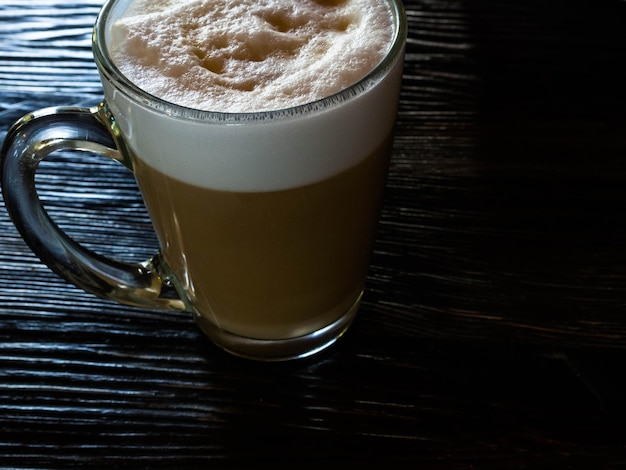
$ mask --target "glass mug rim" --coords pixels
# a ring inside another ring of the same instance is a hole
[[[97,16],[92,35],[92,48],[95,62],[100,72],[106,80],[136,103],[172,117],[198,121],[221,122],[231,122],[270,121],[284,119],[292,119],[297,116],[305,116],[320,112],[347,101],[363,93],[384,78],[397,59],[403,56],[404,46],[407,34],[407,23],[402,0],[384,0],[391,6],[394,25],[394,35],[389,48],[380,62],[369,72],[356,82],[337,92],[315,101],[290,107],[273,110],[244,112],[223,112],[202,110],[183,106],[162,99],[143,90],[124,75],[111,59],[108,49],[107,38],[107,24],[113,10],[122,0],[108,0]]]

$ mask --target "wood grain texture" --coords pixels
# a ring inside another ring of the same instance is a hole
[[[394,154],[383,216],[362,313],[345,338],[321,356],[293,364],[267,365],[238,360],[219,351],[206,340],[187,315],[123,307],[82,292],[55,276],[26,248],[4,210],[0,210],[0,468],[130,467],[135,468],[238,468],[255,464],[312,467],[365,463],[396,468],[609,468],[626,463],[626,441],[621,366],[626,358],[626,229],[621,219],[626,211],[626,114],[624,84],[626,4],[617,0],[552,2],[406,0],[410,31]],[[33,109],[61,105],[95,105],[102,90],[90,51],[91,27],[102,1],[0,0],[0,139],[17,118]],[[121,166],[98,157],[64,153],[43,164],[38,176],[39,192],[53,218],[78,241],[103,254],[126,260],[142,261],[156,251],[156,242],[132,176]]]

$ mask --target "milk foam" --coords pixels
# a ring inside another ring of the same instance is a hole
[[[245,112],[280,109],[315,101],[339,91],[358,81],[378,64],[389,48],[394,31],[390,6],[384,1],[359,0],[133,0],[124,14],[111,27],[111,56],[121,72],[142,89],[169,102],[196,109],[223,112]]]
[[[352,60],[332,61],[326,55],[319,55],[321,63],[307,70],[307,64],[300,63],[301,75],[294,64],[279,66],[283,60],[272,62],[279,70],[289,70],[285,77],[304,88],[295,94],[304,94],[303,102],[314,99],[304,84],[308,79],[322,97],[336,88],[321,88],[338,76],[332,87],[341,88],[355,81],[353,77],[369,71],[381,58],[380,53],[399,43],[383,71],[347,96],[317,103],[309,109],[263,114],[253,118],[249,115],[182,112],[129,92],[107,71],[107,66],[99,62],[106,101],[129,148],[150,166],[171,177],[190,184],[216,190],[252,192],[284,190],[318,182],[347,170],[373,153],[392,132],[396,115],[396,106],[403,66],[404,26],[400,32],[397,23],[402,23],[385,0],[316,0],[320,4],[338,3],[344,14],[360,20],[349,27],[359,28],[352,46],[335,37],[336,45],[324,41],[315,51],[334,48],[359,50],[363,45],[360,39],[370,34],[372,22],[378,22],[384,39],[377,47],[378,53],[364,72],[351,67]],[[288,11],[299,14],[308,8],[323,9],[313,1],[243,0],[187,1],[182,7],[180,0],[120,0],[111,6],[107,16],[116,26],[100,28],[96,47],[106,44],[105,57],[112,49],[125,54],[128,47],[119,45],[128,33],[129,45],[137,37],[148,37],[157,46],[162,30],[173,27],[169,17],[178,15],[192,21],[197,8],[215,5],[228,9],[248,3],[256,8],[260,15]],[[294,106],[294,96],[283,102],[285,94],[276,92],[271,83],[267,91],[244,92],[237,90],[225,98],[230,89],[227,85],[210,92],[209,87],[190,80],[196,88],[192,93],[175,88],[176,76],[160,76],[159,70],[142,65],[136,77],[130,77],[138,86],[154,94],[173,90],[168,99],[180,98],[192,105],[205,94],[219,96],[218,102],[238,102],[247,112],[256,103],[270,101],[277,107]],[[147,48],[145,63],[159,63],[154,50]],[[196,65],[193,74],[210,74]],[[253,101],[239,102],[242,95],[253,96]],[[185,69],[165,67],[173,74]],[[329,20],[339,17],[328,8]],[[260,67],[273,77],[273,69]],[[180,64],[189,60],[181,54]],[[150,27],[141,25],[147,17]],[[142,33],[133,34],[132,29],[141,29]],[[357,53],[354,63],[362,60]],[[266,31],[270,40],[274,33]],[[241,30],[239,37],[246,38]],[[155,84],[159,90],[149,87]],[[331,41],[330,33],[325,40]]]

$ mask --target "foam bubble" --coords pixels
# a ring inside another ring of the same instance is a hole
[[[301,0],[286,2],[273,0],[134,0],[111,28],[111,56],[121,72],[142,89],[169,102],[196,109],[226,112],[244,112],[280,109],[315,101],[339,91],[356,82],[378,64],[390,45],[393,33],[392,16],[387,3],[369,0]]]

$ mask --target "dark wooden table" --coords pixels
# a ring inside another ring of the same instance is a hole
[[[188,315],[124,307],[86,294],[62,281],[29,252],[2,207],[0,211],[0,467],[12,468],[130,467],[135,468],[249,468],[255,464],[311,468],[342,467],[351,462],[391,468],[611,468],[626,464],[626,242],[626,3],[622,1],[406,0],[410,33],[394,154],[383,216],[363,309],[347,336],[327,352],[305,361],[286,364],[259,364],[227,356],[207,341]],[[57,105],[92,105],[99,102],[101,89],[90,51],[90,30],[102,0],[0,0],[0,139],[13,121],[32,109]],[[43,164],[37,179],[40,193],[54,219],[80,242],[103,254],[140,262],[157,247],[132,176],[119,165],[100,158],[62,154]]]

